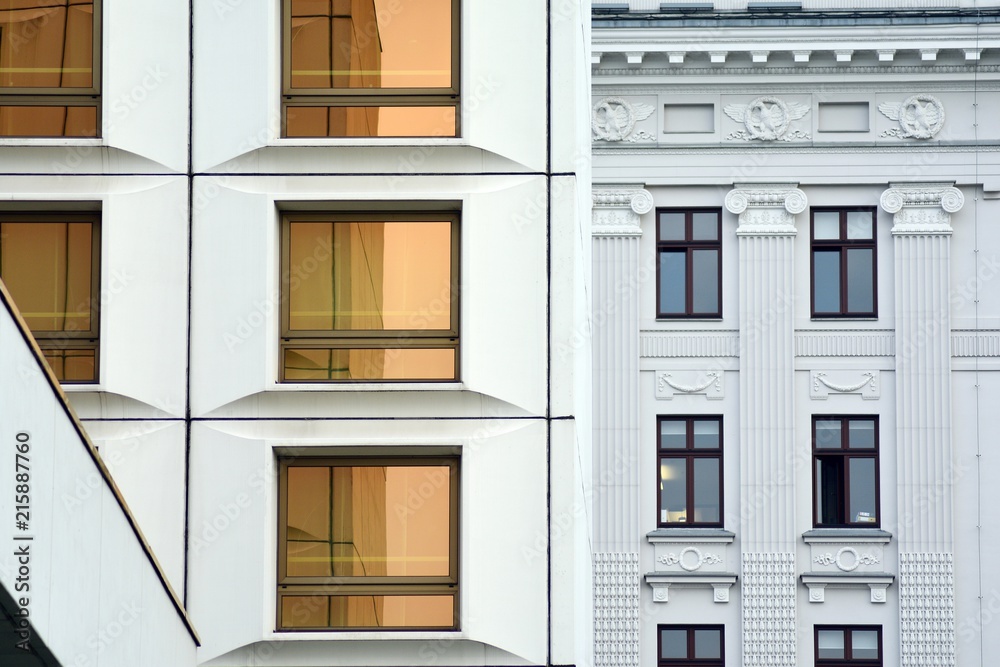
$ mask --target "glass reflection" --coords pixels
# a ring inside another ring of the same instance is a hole
[[[718,258],[720,253],[716,250],[692,250],[692,312],[697,313],[716,313],[719,309],[719,293],[718,285],[719,269]]]
[[[704,659],[721,658],[721,646],[722,644],[721,631],[716,629],[694,629],[695,643],[695,658],[700,659]]]
[[[866,313],[874,311],[873,266],[873,255],[874,251],[870,248],[853,248],[845,250],[847,254],[847,273],[848,277],[847,306],[848,311],[854,313]]]
[[[451,380],[457,377],[457,351],[453,348],[353,348],[349,349],[333,348],[287,348],[284,352],[283,380],[304,382],[338,380],[342,381],[361,380]]]
[[[817,632],[818,658],[843,659],[845,656],[845,651],[844,632],[840,630],[820,630]]]
[[[813,277],[814,293],[814,310],[818,313],[836,313],[840,311],[840,253],[836,251],[815,251],[814,256],[814,273]]]
[[[876,508],[876,467],[874,458],[855,458],[849,458],[850,494],[850,514],[852,522],[865,523],[877,523]]]
[[[694,522],[713,523],[720,521],[720,509],[719,504],[720,492],[719,485],[720,477],[719,458],[695,458],[693,462],[694,466]]]
[[[660,496],[661,502],[660,523],[677,522],[685,522],[687,518],[687,493],[686,460],[681,458],[660,458]]]
[[[666,314],[676,314],[685,313],[686,274],[686,253],[682,252],[660,252],[660,312]]]
[[[661,659],[680,658],[684,659],[688,657],[687,648],[687,631],[682,629],[661,629]]]
[[[98,137],[98,111],[96,106],[79,107],[67,106],[0,106],[0,136],[41,137]]]
[[[93,70],[93,48],[94,6],[92,0],[0,0],[0,88],[89,88],[94,85]]]
[[[449,595],[286,595],[281,598],[281,625],[282,629],[425,627],[444,628],[455,627],[454,597]]]
[[[357,106],[353,107],[301,106],[288,105],[286,109],[286,137],[295,138],[336,137],[455,137],[458,133],[456,106],[431,106],[421,107],[407,106],[373,107]]]

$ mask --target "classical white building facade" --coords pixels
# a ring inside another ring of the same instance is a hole
[[[0,13],[0,68],[39,75],[0,86],[0,216],[4,225],[4,278],[24,319],[2,312],[0,419],[5,444],[31,430],[35,448],[52,447],[45,424],[58,416],[59,449],[47,449],[32,483],[37,512],[59,515],[33,548],[62,550],[43,562],[78,605],[55,610],[62,597],[33,599],[34,636],[46,655],[0,652],[3,665],[421,665],[586,665],[593,645],[590,537],[590,340],[584,334],[589,313],[589,7],[576,2],[434,0],[199,2],[73,1],[69,10],[27,1]],[[428,29],[445,36],[409,62],[388,64],[389,30],[411,30],[397,41],[418,40]],[[59,254],[73,243],[39,240],[46,225],[85,225],[88,252]],[[144,617],[100,639],[141,582]],[[5,541],[0,574],[16,624],[16,555]],[[95,505],[115,499],[136,533],[101,526]],[[0,510],[14,522],[14,454],[3,459]],[[40,371],[38,353],[54,360],[75,419]],[[26,59],[23,44],[43,50],[39,35],[61,47],[53,64]],[[91,567],[125,543],[130,570]],[[431,270],[445,276],[431,296],[407,297]],[[63,272],[49,283],[24,277],[49,260]],[[72,309],[69,282],[85,283],[82,308]],[[22,268],[35,242],[49,253]],[[35,331],[42,352],[27,346],[24,329]],[[336,43],[338,30],[353,21],[352,34]],[[298,45],[323,41],[325,52]],[[84,333],[65,323],[85,319]]]
[[[991,559],[998,546],[996,455],[991,445],[1000,390],[1000,231],[1000,124],[1000,11],[994,2],[930,2],[656,3],[634,0],[593,5],[593,133],[595,665],[751,665],[991,665],[1000,655],[1000,635],[990,628],[1000,605],[1000,579]]]

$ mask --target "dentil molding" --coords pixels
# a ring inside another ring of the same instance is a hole
[[[910,235],[951,234],[951,214],[959,211],[964,206],[964,195],[951,183],[891,183],[890,188],[884,191],[880,198],[880,205],[886,212],[894,214],[892,233],[896,235]]]
[[[641,236],[640,220],[639,216],[649,212],[653,207],[653,199],[651,194],[639,186],[624,186],[611,189],[594,188],[592,192],[592,236]]]

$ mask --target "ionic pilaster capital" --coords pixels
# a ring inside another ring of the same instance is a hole
[[[727,210],[739,216],[738,236],[784,236],[795,235],[794,216],[807,208],[806,194],[797,188],[797,183],[752,183],[735,186],[726,196],[725,203]]]
[[[640,186],[619,186],[612,188],[594,188],[592,192],[592,236],[599,237],[641,236],[640,220],[639,216],[649,212],[653,207],[653,196]]]
[[[964,195],[951,183],[911,183],[897,184],[891,183],[890,188],[884,191],[880,199],[880,206],[887,212],[893,214],[893,223],[892,234],[897,235],[946,235],[952,233],[951,214],[960,210],[964,204]]]

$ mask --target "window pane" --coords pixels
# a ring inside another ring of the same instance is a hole
[[[851,240],[873,239],[873,213],[869,211],[849,211],[847,214],[847,238]]]
[[[841,309],[840,302],[840,251],[814,251],[814,273],[813,277],[814,313],[839,313]]]
[[[450,572],[450,468],[446,466],[288,466],[287,537],[288,576],[448,576]]]
[[[873,258],[873,250],[869,248],[853,248],[846,250],[847,255],[848,311],[854,313],[869,313],[874,311]]]
[[[816,459],[815,465],[816,491],[816,514],[818,522],[822,524],[834,525],[843,524],[843,462],[841,457],[822,457]]]
[[[875,448],[875,420],[861,420],[851,419],[848,423],[848,446],[852,448]]]
[[[687,635],[687,630],[683,629],[660,629],[661,641],[661,659],[680,658],[684,659],[688,658]]]
[[[719,214],[712,212],[696,212],[692,214],[692,240],[700,241],[705,240],[717,241],[719,238]]]
[[[0,88],[90,88],[93,84],[93,28],[94,2],[53,2],[49,0],[7,0],[0,4],[0,61]]]
[[[817,634],[818,658],[841,659],[845,658],[844,645],[844,635],[843,631],[837,630],[818,630]]]
[[[718,250],[692,250],[692,270],[693,294],[692,313],[717,313],[719,309],[719,290],[718,279],[719,275]]]
[[[849,458],[850,490],[850,511],[851,521],[865,523],[877,523],[876,505],[875,458]]]
[[[448,87],[452,86],[452,0],[375,0],[371,2],[291,0],[291,84],[293,88],[395,88]]]
[[[878,632],[875,630],[852,630],[852,659],[868,659],[877,660],[879,656],[878,645]]]
[[[97,377],[96,358],[96,350],[90,349],[42,349],[46,361],[59,381],[65,383],[82,383],[95,382]]]
[[[296,348],[287,348],[284,352],[284,381],[295,381],[410,380],[448,380],[456,378],[457,364],[457,351],[453,348]]]
[[[659,222],[659,239],[662,241],[682,241],[686,239],[685,228],[685,214],[676,212],[660,213]]]
[[[719,432],[720,422],[716,420],[695,420],[693,424],[694,438],[694,448],[718,448],[720,444]]]
[[[312,628],[439,627],[447,628],[455,626],[454,609],[454,597],[450,595],[344,595],[326,596],[286,595],[281,598],[282,614],[282,629]]]
[[[720,505],[719,473],[720,460],[716,458],[695,458],[694,463],[694,522],[715,523],[720,522]]]
[[[661,504],[660,523],[683,522],[687,520],[687,499],[686,459],[680,458],[661,458],[660,465],[660,488]]]
[[[695,643],[695,653],[694,658],[701,659],[721,658],[722,640],[721,631],[717,629],[694,629]]]
[[[816,420],[814,425],[815,431],[815,444],[816,448],[842,448],[841,420],[836,420]]]
[[[840,239],[840,216],[839,212],[833,211],[818,211],[813,213],[814,237],[815,240],[835,240]]]
[[[290,222],[289,291],[289,329],[294,330],[449,330],[451,326],[451,251],[452,223],[445,221],[384,222],[348,221],[342,222]]]
[[[298,106],[288,105],[286,109],[286,137],[457,137],[457,123],[456,106],[404,107],[400,106],[384,107],[358,106],[354,107]]]
[[[682,252],[660,252],[660,312],[664,314],[685,314],[686,270],[686,253]]]
[[[9,222],[0,224],[0,274],[30,329],[35,332],[90,332],[92,322],[92,224],[85,222]]]
[[[682,420],[678,421],[670,421],[664,420],[660,422],[661,442],[659,447],[667,449],[682,449],[686,448],[686,422]]]
[[[39,137],[98,137],[97,106],[0,106],[0,136]]]

